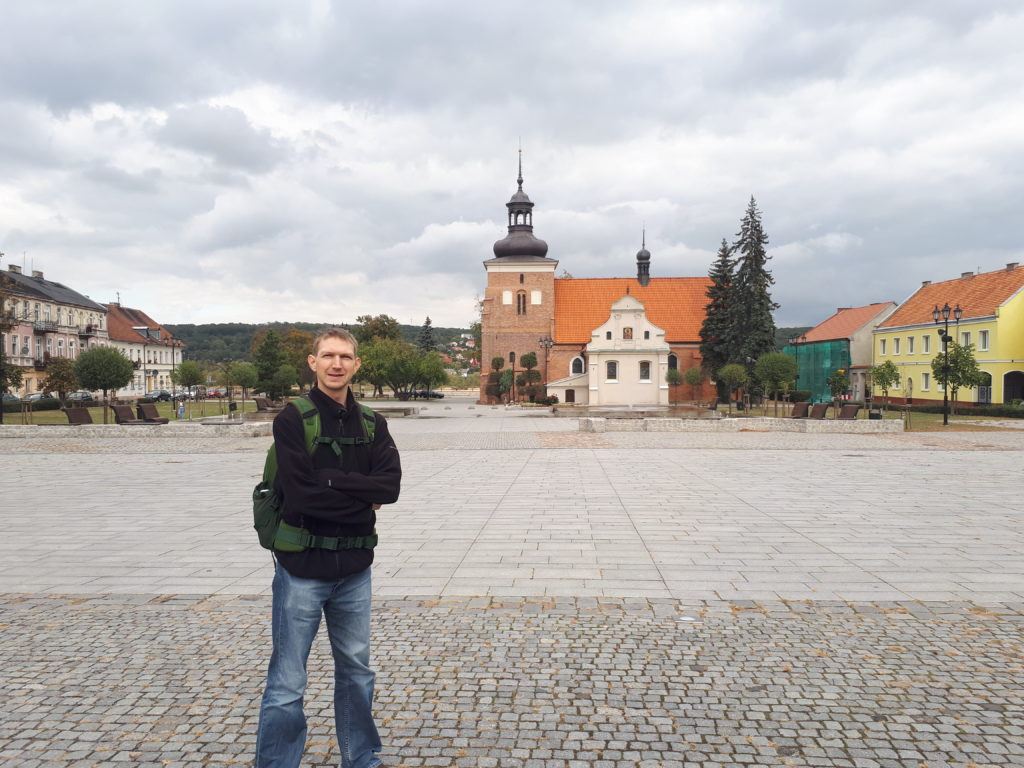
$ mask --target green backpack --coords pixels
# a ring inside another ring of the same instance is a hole
[[[291,525],[284,521],[281,500],[274,487],[277,470],[276,446],[272,445],[268,450],[261,482],[256,485],[253,492],[253,508],[254,524],[261,546],[267,549],[285,552],[300,552],[310,548],[319,548],[331,550],[371,549],[377,545],[377,535],[354,537],[331,537],[315,535],[303,528]],[[307,449],[311,455],[319,444],[328,444],[339,458],[342,454],[342,446],[373,444],[375,428],[375,413],[371,408],[360,403],[365,437],[325,437],[321,435],[321,421],[318,409],[308,397],[301,396],[290,403],[298,409],[303,421]]]

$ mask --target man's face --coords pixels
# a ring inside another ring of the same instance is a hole
[[[321,342],[316,355],[309,355],[307,359],[310,369],[315,373],[318,388],[330,395],[343,393],[360,367],[360,359],[356,357],[351,343],[341,339],[330,337]]]

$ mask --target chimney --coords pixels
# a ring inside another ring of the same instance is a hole
[[[961,278],[963,278],[970,277],[974,275],[974,271],[966,271],[961,274]]]
[[[926,287],[930,285],[932,281],[928,280],[924,280],[923,282],[922,280],[922,287]]]
[[[1018,262],[1011,262],[1006,264],[1006,270],[1011,271],[1018,267]]]
[[[851,307],[838,307],[837,309],[837,313],[839,312],[846,311],[852,309]]]
[[[39,270],[32,270],[32,277],[40,280],[44,280],[44,275],[43,271]]]
[[[9,264],[8,268],[11,273],[22,274],[22,270],[21,267],[14,264]]]

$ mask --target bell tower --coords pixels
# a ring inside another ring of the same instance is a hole
[[[538,370],[542,370],[545,351],[539,343],[541,339],[552,335],[554,314],[554,276],[558,261],[547,257],[548,244],[533,234],[533,203],[523,189],[522,152],[520,148],[517,188],[507,204],[508,234],[493,245],[494,257],[483,262],[487,275],[487,284],[482,302],[481,386],[479,403],[494,403],[499,399],[487,391],[492,358],[502,357],[505,370],[513,370],[516,374],[524,370],[519,361],[523,355],[533,351],[538,360]]]

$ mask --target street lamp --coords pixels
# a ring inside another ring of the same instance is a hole
[[[548,381],[548,374],[549,352],[555,343],[549,335],[545,335],[538,340],[538,344],[544,349],[544,379],[545,395],[547,394],[546,389]]]
[[[944,389],[943,406],[943,424],[948,425],[949,406],[948,399],[948,383],[950,371],[948,353],[948,343],[954,340],[949,335],[949,321],[951,310],[947,301],[941,309],[935,304],[932,315],[935,324],[942,324],[943,328],[938,331],[943,345],[943,385]],[[962,315],[962,311],[958,303],[952,311],[956,323],[958,326]]]

